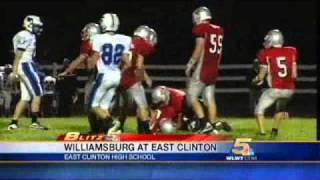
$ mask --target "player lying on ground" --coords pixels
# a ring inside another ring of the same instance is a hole
[[[85,64],[87,70],[88,69],[89,69],[87,60],[89,56],[93,53],[92,47],[90,43],[90,41],[94,35],[100,34],[100,28],[98,24],[94,23],[87,23],[89,24],[85,25],[81,32],[81,37],[82,43],[80,49],[80,53],[78,57],[74,60],[72,62],[65,71],[59,74],[59,78],[63,78],[63,76],[65,76],[69,74],[73,74],[74,70],[78,67],[84,64]],[[96,117],[92,112],[88,112],[88,118],[90,126],[90,129],[91,133],[96,133],[103,132],[103,130],[99,125],[97,122]],[[89,79],[86,84],[86,92],[90,91],[92,82],[90,79],[95,77],[95,72],[94,70],[88,73],[90,73]],[[87,97],[87,93],[85,95],[85,104],[88,100],[88,95]]]
[[[16,81],[20,80],[21,96],[20,100],[17,104],[15,110],[12,121],[8,126],[8,130],[13,130],[18,128],[18,120],[24,112],[27,107],[29,102],[31,101],[31,113],[32,123],[30,127],[33,129],[45,130],[49,129],[47,127],[43,126],[38,122],[38,118],[40,109],[41,97],[43,94],[42,88],[39,76],[35,67],[34,60],[35,55],[36,51],[36,38],[39,37],[42,31],[43,24],[39,17],[34,15],[28,15],[24,20],[23,25],[24,29],[16,34],[13,39],[13,45],[14,49],[15,57],[13,65],[13,71],[10,75],[11,81]]]
[[[153,133],[162,132],[167,133],[171,133],[177,130],[190,130],[197,133],[201,125],[200,123],[194,115],[189,109],[186,102],[186,95],[183,91],[176,89],[163,86],[159,86],[154,88],[152,92],[152,104],[150,128]],[[228,130],[229,127],[223,127],[227,125],[221,121],[217,121],[210,125],[213,127],[212,130],[218,130],[223,129]],[[205,131],[207,132],[200,131],[200,133],[210,133],[211,131]]]
[[[146,97],[142,81],[145,81],[150,88],[152,86],[152,82],[150,78],[147,74],[144,68],[144,63],[145,57],[152,53],[157,42],[157,35],[155,31],[151,28],[143,25],[138,27],[133,34],[132,42],[130,51],[131,53],[130,59],[125,59],[130,67],[123,67],[126,69],[122,74],[120,85],[120,91],[119,93],[120,97],[118,102],[120,110],[120,114],[119,119],[121,124],[120,129],[123,131],[124,124],[127,117],[128,105],[128,99],[132,98],[137,106],[137,115],[138,133],[150,133],[149,124],[150,119],[148,106]]]
[[[196,38],[195,46],[191,57],[186,67],[186,73],[187,77],[191,77],[190,80],[187,91],[187,98],[188,102],[192,107],[200,123],[199,131],[203,133],[209,132],[213,130],[211,123],[217,121],[217,109],[215,99],[215,87],[216,81],[218,77],[218,71],[221,58],[222,54],[222,44],[224,33],[223,28],[217,25],[211,24],[210,20],[212,19],[211,14],[208,8],[204,7],[198,7],[193,13],[193,23],[195,24],[192,30],[193,34]],[[203,108],[199,100],[201,94],[205,105],[207,109],[209,120],[205,118],[205,113]],[[232,129],[226,122],[222,122],[225,124],[224,127],[228,127],[228,131]],[[195,71],[191,74],[192,69],[193,71],[194,66],[196,66]]]
[[[112,100],[115,94],[116,89],[120,83],[121,73],[119,66],[121,62],[123,56],[128,56],[129,52],[129,47],[131,43],[131,37],[124,35],[115,33],[118,29],[119,25],[119,19],[117,15],[109,13],[105,13],[102,17],[100,21],[100,25],[102,33],[97,35],[93,37],[92,42],[92,46],[93,52],[90,56],[88,62],[91,67],[96,66],[98,72],[92,89],[90,93],[89,103],[90,105],[90,110],[96,117],[99,121],[99,126],[103,127],[103,131],[109,134],[115,132],[120,125],[119,122],[112,119],[110,111],[112,103]]]
[[[283,35],[280,31],[276,29],[268,32],[264,39],[264,44],[263,42],[264,49],[260,50],[257,55],[260,65],[259,74],[253,79],[253,83],[259,85],[264,79],[267,74],[268,76],[268,84],[270,88],[264,91],[260,98],[258,103],[255,109],[255,113],[257,122],[261,135],[265,135],[265,121],[264,114],[265,110],[271,106],[272,104],[276,103],[276,112],[273,118],[272,127],[271,137],[273,138],[277,137],[280,120],[286,118],[287,114],[287,104],[294,92],[295,86],[295,80],[297,77],[297,67],[296,63],[297,57],[297,52],[296,48],[292,47],[283,47],[284,41]]]

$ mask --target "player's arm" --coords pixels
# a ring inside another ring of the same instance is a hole
[[[268,65],[260,65],[259,67],[259,71],[257,76],[253,79],[252,83],[258,86],[262,85],[264,79],[267,74],[268,71],[267,66]]]
[[[148,86],[148,87],[152,87],[152,80],[144,68],[144,80]]]
[[[120,68],[121,69],[121,73],[122,73],[128,69],[131,65],[130,60],[130,54],[128,53],[124,53],[122,56]]]
[[[72,74],[74,70],[88,58],[88,54],[84,53],[81,54],[74,60],[72,62],[68,67],[63,73],[59,74],[59,76],[63,76],[68,74]]]
[[[15,57],[13,63],[13,71],[10,73],[9,78],[11,82],[15,82],[18,78],[18,66],[20,62],[24,52],[24,50],[20,50],[18,49],[15,54]]]
[[[17,50],[15,54],[15,56],[13,66],[13,73],[16,74],[18,73],[18,66],[23,55],[24,51],[22,50]]]
[[[142,55],[138,54],[137,56],[136,67],[136,71],[135,73],[138,80],[140,81],[144,80],[145,75],[144,62],[144,57]]]
[[[196,38],[195,45],[192,55],[189,61],[186,66],[186,70],[185,72],[188,77],[191,75],[191,71],[196,63],[198,62],[204,49],[205,45],[205,39],[201,37],[197,37],[199,38]]]
[[[97,62],[98,61],[100,57],[100,53],[96,51],[92,51],[94,52],[89,56],[87,60],[88,64],[88,68],[91,69],[92,69],[96,66]]]
[[[298,76],[298,74],[297,65],[295,61],[292,65],[292,78],[296,79]]]
[[[267,61],[266,62],[267,56],[266,58],[265,52],[264,50],[260,50],[257,55],[257,57],[259,68],[258,72],[256,76],[252,81],[252,84],[258,86],[262,85],[265,77],[266,76],[268,72],[268,68]]]

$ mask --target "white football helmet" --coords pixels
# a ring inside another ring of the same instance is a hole
[[[116,32],[118,30],[120,22],[118,17],[117,14],[111,13],[105,13],[100,20],[100,25],[102,32]]]
[[[98,24],[94,23],[89,23],[85,25],[81,32],[81,37],[83,41],[86,41],[91,39],[94,35],[99,34],[100,34],[100,28]]]
[[[272,29],[274,30],[270,30],[264,38],[263,46],[266,48],[275,47],[282,47],[284,43],[284,39],[283,35],[280,30],[276,29]]]
[[[155,105],[159,105],[168,104],[170,99],[170,94],[168,90],[167,90],[165,86],[159,86],[155,88],[154,88],[152,92],[152,103]]]
[[[23,23],[23,27],[28,31],[34,34],[39,35],[40,35],[43,30],[43,24],[39,16],[33,15],[29,15],[25,17]]]
[[[44,79],[45,84],[46,83],[50,83],[55,84],[56,82],[56,78],[55,78],[51,76],[46,76]]]
[[[168,119],[160,121],[160,129],[162,133],[169,134],[174,133],[176,132],[176,128],[171,120],[166,120]]]
[[[199,24],[206,20],[212,19],[211,13],[209,9],[207,7],[201,6],[203,7],[200,7],[194,10],[192,14],[193,19],[193,23],[195,24]]]
[[[151,28],[145,25],[141,25],[137,28],[136,28],[133,34],[135,36],[142,38],[148,42],[149,43],[153,45],[156,45],[157,43],[157,34],[154,29]]]

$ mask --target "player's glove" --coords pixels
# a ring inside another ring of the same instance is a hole
[[[185,73],[187,77],[190,77],[191,75],[191,73],[195,64],[196,64],[196,60],[195,60],[191,58],[187,64],[186,66]]]
[[[263,84],[263,80],[260,80],[258,77],[257,75],[255,78],[254,77],[251,83],[252,85],[257,86],[261,86]]]

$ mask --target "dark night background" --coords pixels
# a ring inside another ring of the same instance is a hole
[[[184,64],[190,56],[193,45],[193,39],[191,33],[192,24],[191,13],[197,6],[204,5],[212,9],[213,21],[225,28],[224,54],[223,63],[251,63],[257,51],[260,47],[264,36],[269,29],[278,28],[284,32],[286,44],[295,46],[299,49],[300,64],[316,64],[316,46],[317,6],[316,0],[300,0],[296,1],[286,0],[275,1],[265,0],[214,0],[184,1],[178,0],[152,2],[154,1],[111,1],[106,0],[56,1],[48,1],[14,1],[0,2],[1,29],[0,34],[0,64],[11,63],[13,57],[11,52],[12,46],[11,39],[21,28],[23,18],[29,14],[35,14],[41,16],[44,22],[44,31],[39,41],[37,60],[42,64],[50,63],[54,61],[61,62],[64,57],[73,59],[79,51],[80,37],[80,31],[87,22],[97,22],[102,14],[106,12],[114,12],[118,14],[120,19],[120,32],[130,36],[137,25],[146,24],[152,27],[158,32],[159,42],[156,52],[148,63],[153,64]]]
[[[44,23],[44,31],[39,41],[37,52],[37,60],[42,64],[56,62],[61,63],[64,58],[74,59],[78,54],[80,43],[80,32],[84,25],[90,22],[98,22],[102,14],[108,12],[117,13],[120,19],[120,27],[119,32],[130,35],[137,26],[144,24],[154,28],[158,34],[158,43],[155,53],[148,58],[146,64],[184,64],[188,61],[192,51],[194,40],[191,33],[192,23],[192,12],[195,8],[203,5],[208,7],[212,12],[213,22],[224,27],[225,31],[224,48],[222,64],[251,64],[257,52],[262,46],[264,36],[270,29],[277,28],[281,30],[285,37],[285,44],[297,47],[299,54],[298,64],[317,64],[317,48],[316,44],[317,34],[317,0],[276,0],[272,1],[268,0],[199,0],[185,1],[181,0],[161,1],[139,1],[120,0],[116,1],[106,0],[55,1],[51,0],[41,1],[0,1],[1,30],[0,35],[0,65],[7,63],[12,63],[13,56],[11,51],[12,47],[11,38],[21,29],[23,18],[29,14],[35,14],[41,16]],[[221,93],[216,96],[220,114],[224,116],[241,115],[253,115],[248,110],[248,95],[228,94]],[[291,115],[316,116],[316,94],[299,94],[294,97],[290,111]],[[230,88],[238,87],[247,88],[247,84],[236,82],[218,82],[217,88],[225,87]],[[298,88],[316,88],[316,82],[309,83],[297,82]],[[160,84],[176,87],[184,87],[184,82],[175,83],[164,81]],[[169,76],[173,73],[166,71],[150,71],[151,75],[160,74]],[[316,76],[314,71],[309,72],[303,71],[302,76]],[[230,75],[229,71],[222,70],[221,75]],[[176,72],[179,76],[183,76],[183,72]],[[247,74],[247,72],[239,72],[239,74]],[[301,103],[308,99],[307,104]]]

